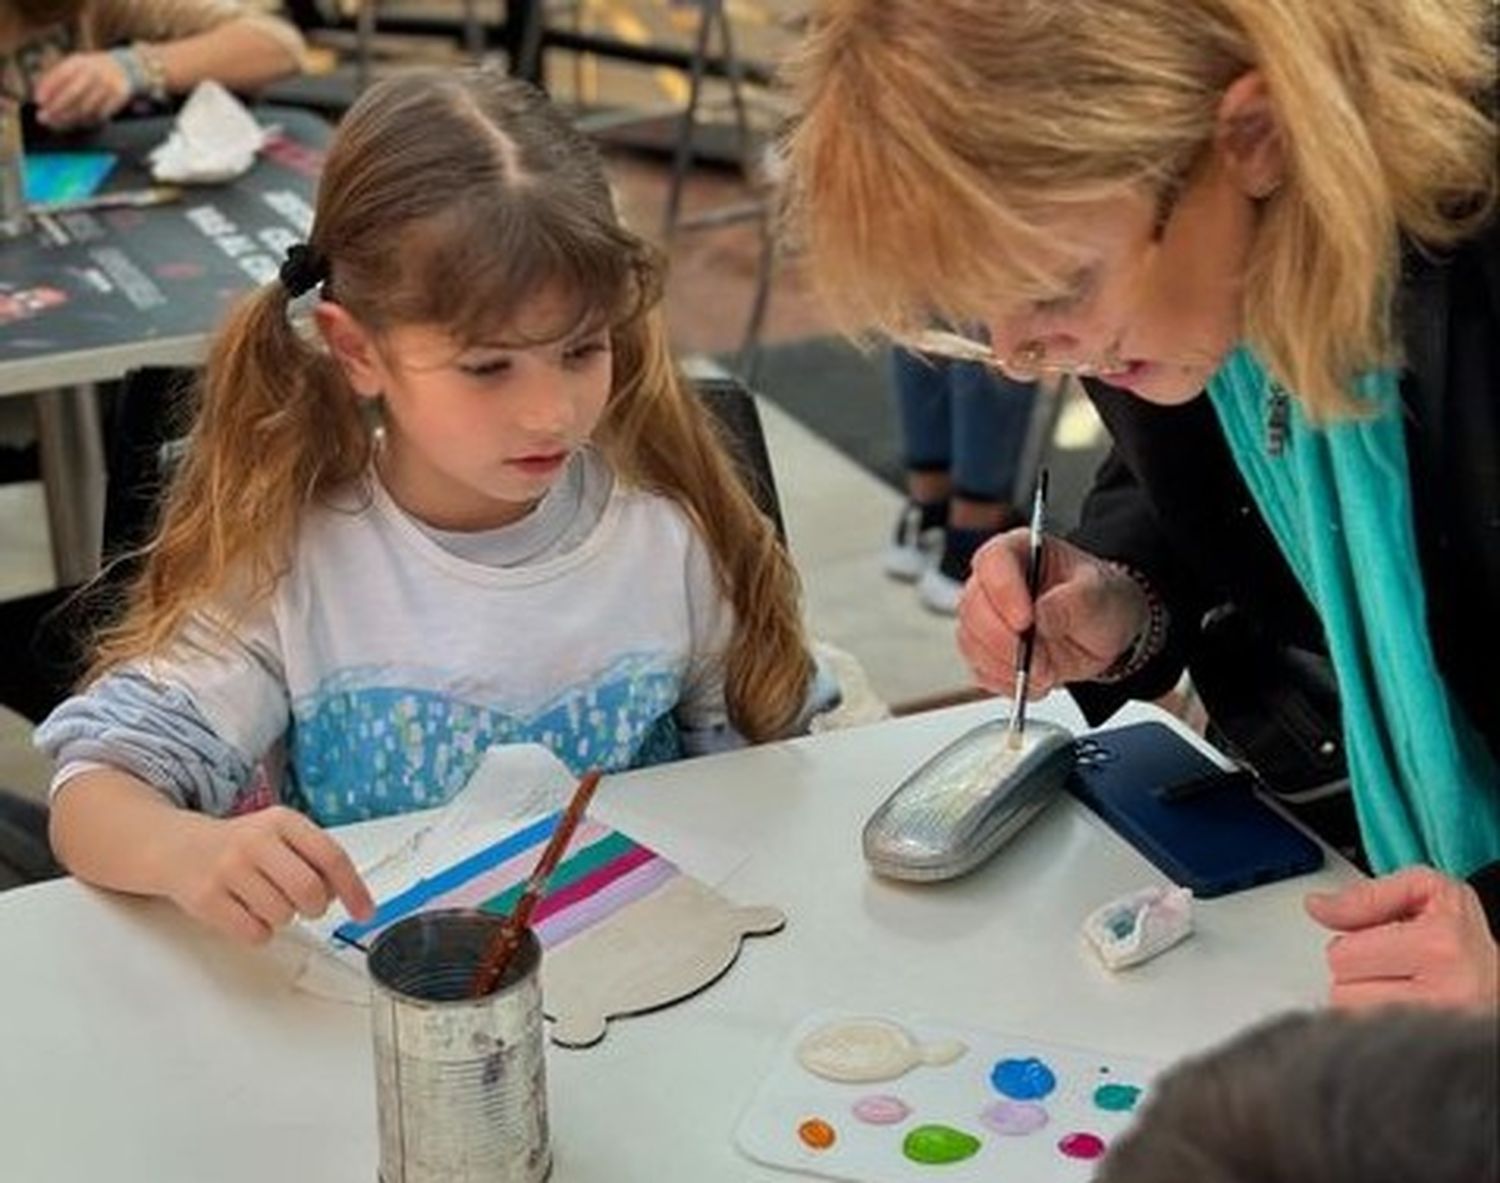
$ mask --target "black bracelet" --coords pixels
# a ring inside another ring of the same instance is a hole
[[[1170,619],[1167,607],[1150,582],[1141,572],[1122,564],[1112,563],[1115,570],[1131,579],[1142,592],[1147,603],[1147,620],[1129,646],[1103,671],[1092,680],[1102,684],[1117,683],[1135,675],[1164,649]]]

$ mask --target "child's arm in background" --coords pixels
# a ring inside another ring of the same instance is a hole
[[[369,894],[345,851],[325,832],[297,811],[278,806],[233,818],[210,817],[177,806],[143,780],[113,768],[95,768],[70,778],[53,799],[50,836],[57,857],[78,877],[100,886],[143,895],[167,897],[196,919],[239,941],[260,945],[295,916],[320,917],[334,898],[338,899],[356,919],[367,920],[375,908]]]
[[[253,89],[300,70],[303,48],[300,36],[287,22],[225,0],[95,0],[87,18],[92,24],[95,43],[107,48],[69,54],[37,79],[35,91],[39,120],[48,127],[63,128],[99,123],[113,116],[135,95],[138,85],[161,86],[170,95],[184,95],[200,82],[211,78],[233,89]]]

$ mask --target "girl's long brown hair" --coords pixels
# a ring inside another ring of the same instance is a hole
[[[1348,382],[1358,372],[1400,361],[1392,315],[1402,236],[1438,248],[1460,240],[1492,213],[1496,184],[1496,131],[1486,107],[1495,90],[1494,0],[826,0],[791,71],[801,93],[802,117],[790,141],[794,220],[822,289],[850,324],[910,338],[938,311],[957,322],[982,319],[1002,302],[1047,299],[1065,291],[1070,261],[1038,216],[1045,208],[1105,198],[1139,186],[1159,193],[1182,175],[1212,138],[1224,88],[1245,71],[1260,70],[1274,103],[1287,162],[1287,182],[1265,205],[1244,288],[1244,334],[1273,374],[1319,417],[1352,410]]]
[[[309,247],[329,265],[323,297],[334,299],[376,336],[399,324],[441,324],[462,343],[489,339],[539,293],[563,291],[575,300],[573,324],[608,323],[614,352],[614,387],[594,441],[621,480],[666,495],[682,507],[704,537],[736,619],[723,670],[731,722],[750,739],[782,735],[801,707],[812,665],[800,616],[798,581],[786,551],[747,491],[707,411],[679,374],[670,354],[659,308],[663,264],[658,252],[620,225],[598,152],[537,90],[487,70],[406,73],[375,85],[349,110],[334,139],[321,182]],[[372,461],[372,445],[342,371],[330,355],[290,322],[286,288],[275,282],[254,292],[233,311],[209,356],[197,417],[124,617],[99,639],[92,675],[158,650],[180,634],[188,615],[232,600],[242,607],[267,597],[286,568],[301,516],[310,505],[364,477]]]

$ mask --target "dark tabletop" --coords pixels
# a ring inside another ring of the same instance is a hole
[[[315,185],[332,128],[314,115],[291,108],[261,107],[254,112],[262,126],[280,129],[250,172],[226,184],[186,188],[180,200],[160,206],[39,216],[29,236],[0,243],[0,391],[49,385],[34,379],[51,364],[66,381],[101,379],[138,365],[179,362],[184,339],[206,338],[236,297],[275,276],[287,244],[303,239],[311,222]],[[121,158],[101,192],[150,186],[144,156],[165,138],[172,121],[165,117],[118,121],[85,136],[27,145],[29,151],[111,151]],[[153,342],[177,347],[153,358]]]

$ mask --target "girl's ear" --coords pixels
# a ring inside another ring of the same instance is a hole
[[[387,369],[371,335],[344,307],[330,301],[320,301],[313,310],[314,322],[325,344],[340,366],[352,388],[360,396],[370,398],[380,395],[389,386]]]
[[[1238,78],[1226,89],[1219,106],[1214,137],[1215,148],[1227,173],[1239,189],[1252,199],[1266,199],[1279,188],[1284,178],[1286,164],[1283,141],[1270,93],[1260,72],[1252,69]]]

